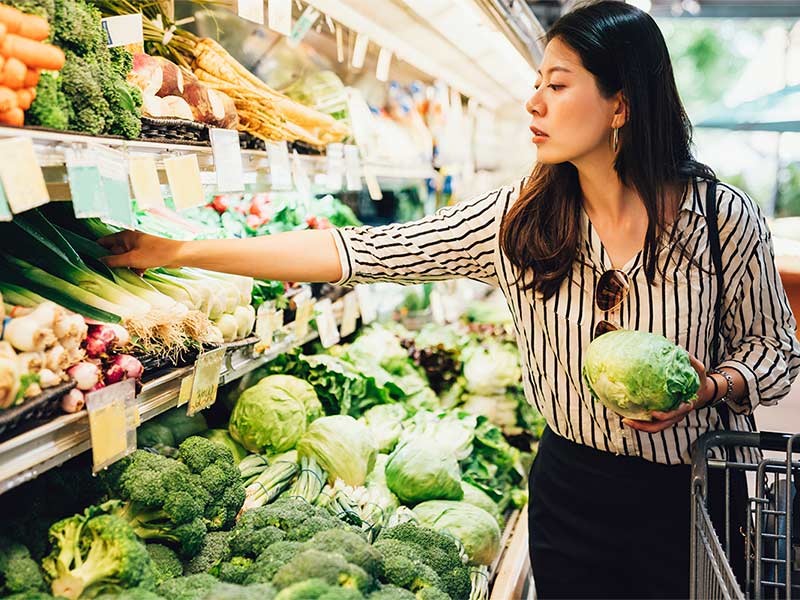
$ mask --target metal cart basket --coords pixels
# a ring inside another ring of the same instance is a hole
[[[723,431],[707,433],[698,439],[693,450],[691,528],[690,597],[694,599],[800,598],[800,462],[792,460],[793,452],[800,453],[800,434],[756,433]],[[745,471],[748,478],[748,491],[746,524],[741,531],[731,531],[729,516],[731,508],[730,482],[733,471]],[[709,470],[724,470],[725,514],[720,535],[714,527],[708,505]],[[713,448],[724,449],[723,455],[732,457],[734,447],[749,447],[774,453],[755,464],[713,458],[710,454]],[[731,565],[732,552],[743,552],[745,569],[738,581]]]

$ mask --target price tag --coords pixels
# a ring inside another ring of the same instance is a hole
[[[337,59],[338,63],[343,63],[345,59],[344,54],[343,31],[343,26],[336,27],[335,35],[336,39]]]
[[[357,69],[361,69],[364,64],[369,43],[369,39],[366,35],[359,33],[356,37],[351,63],[353,68]]]
[[[361,284],[355,286],[355,291],[363,324],[366,325],[376,320],[378,316],[376,302],[371,290],[368,286]]]
[[[295,187],[305,203],[309,200],[312,194],[311,183],[307,170],[300,156],[295,149],[292,156],[292,173]]]
[[[143,31],[142,14],[137,13],[135,14],[122,15],[103,18],[101,22],[102,26],[107,38],[107,46],[111,47],[143,44]]]
[[[129,159],[129,172],[133,193],[139,207],[143,209],[152,208],[162,208],[165,206],[163,198],[161,194],[161,189],[155,159],[148,156],[136,156]]]
[[[256,317],[255,334],[259,339],[254,348],[255,352],[260,353],[269,349],[273,343],[276,330],[282,326],[283,322],[284,314],[282,310],[277,310],[273,302],[263,302],[258,309]]]
[[[321,13],[313,7],[308,5],[295,24],[287,41],[287,44],[291,47],[297,47],[302,40],[317,21]]]
[[[385,48],[381,48],[378,57],[376,69],[376,80],[384,82],[388,81],[392,55],[392,51]]]
[[[342,180],[345,173],[344,144],[338,143],[332,143],[327,145],[326,152],[326,173],[327,185],[334,190],[340,190],[342,186]]]
[[[350,292],[343,297],[343,310],[342,323],[340,329],[340,335],[343,337],[347,337],[356,331],[357,325],[357,321],[359,314],[359,307],[357,293]]]
[[[93,459],[93,472],[98,472],[136,449],[136,429],[132,416],[131,406],[135,407],[135,380],[128,379],[86,394],[86,405],[88,413]]]
[[[205,199],[200,178],[200,171],[197,157],[194,153],[181,156],[163,159],[175,207],[179,210],[190,208],[204,204]]]
[[[46,204],[50,200],[43,174],[36,157],[32,140],[28,138],[13,138],[0,142],[0,180],[4,188],[6,199],[11,211],[16,214]]]
[[[87,218],[96,217],[104,219],[108,217],[108,211],[99,170],[92,150],[84,149],[69,148],[64,151],[67,175],[74,215],[79,218]]]
[[[11,221],[13,218],[13,216],[8,205],[4,190],[1,182],[0,184],[0,221]]]
[[[264,0],[237,0],[237,12],[239,16],[250,21],[263,25],[264,23]]]
[[[93,151],[95,161],[99,169],[102,186],[102,192],[106,207],[106,220],[112,224],[129,229],[134,229],[136,224],[131,201],[126,157],[121,151],[104,148],[99,148]]]
[[[181,406],[187,404],[191,396],[192,389],[194,377],[193,373],[186,376],[182,379],[180,388],[179,392],[179,396],[177,406]]]
[[[278,142],[265,142],[270,168],[271,183],[273,189],[292,189],[292,173],[288,150],[288,146],[286,141]]]
[[[320,338],[321,343],[324,348],[329,348],[337,344],[341,340],[333,310],[333,305],[330,299],[326,298],[317,302],[315,308],[315,319]]]
[[[443,300],[440,292],[433,290],[430,295],[430,306],[433,320],[437,324],[442,325],[446,323],[445,308]]]
[[[225,355],[225,348],[219,348],[200,355],[196,361],[192,386],[187,415],[191,416],[211,406],[216,400],[218,386]]]
[[[356,145],[348,144],[344,146],[345,171],[346,187],[348,191],[360,191],[362,188],[362,177],[359,150]]]
[[[291,0],[268,0],[268,24],[269,28],[278,33],[287,36],[291,34],[292,6]]]
[[[309,295],[303,294],[302,297],[298,296],[296,300],[296,312],[294,324],[294,333],[296,341],[301,341],[307,337],[310,329],[309,324],[314,314],[314,301]]]
[[[230,129],[212,128],[210,132],[210,137],[214,159],[218,192],[238,192],[244,190],[244,176],[241,151],[238,132]]]
[[[375,201],[379,201],[383,199],[382,191],[376,175],[373,169],[364,167],[364,178],[366,182],[370,198]]]

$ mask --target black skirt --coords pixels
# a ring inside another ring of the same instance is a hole
[[[548,428],[543,434],[530,477],[529,523],[531,561],[538,598],[688,598],[689,588],[691,491],[690,486],[691,467],[685,465],[670,466],[653,463],[637,457],[615,455],[575,443],[558,436]],[[740,531],[746,521],[746,479],[743,472],[731,472],[731,529],[734,572],[741,578],[744,562],[744,539]],[[711,473],[709,483],[709,506],[719,532],[724,519],[724,479],[722,472]]]

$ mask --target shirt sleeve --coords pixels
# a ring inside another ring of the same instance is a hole
[[[470,278],[498,286],[496,263],[500,221],[516,187],[507,186],[478,197],[441,209],[433,215],[413,222],[375,227],[349,227],[336,230],[334,236],[342,267],[342,278],[336,284],[345,285],[382,281],[406,284],[457,278]]]
[[[796,324],[775,261],[771,234],[757,205],[745,194],[728,186],[720,186],[720,240],[723,259],[724,281],[731,282],[726,290],[724,310],[721,328],[725,343],[724,359],[718,366],[737,370],[747,382],[747,396],[738,402],[729,402],[731,409],[740,414],[750,414],[759,404],[772,405],[789,392],[792,382],[800,371],[800,345],[796,336]]]

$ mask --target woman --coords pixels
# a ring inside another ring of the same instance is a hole
[[[704,432],[724,427],[718,410],[710,405],[724,399],[730,429],[749,430],[751,412],[759,403],[772,404],[786,394],[800,367],[800,349],[794,336],[795,324],[774,264],[770,234],[756,204],[743,193],[720,182],[716,198],[725,290],[718,290],[710,252],[703,198],[711,171],[691,159],[690,126],[679,99],[664,39],[649,15],[627,4],[605,1],[565,15],[551,30],[534,92],[527,105],[539,160],[530,178],[408,224],[290,233],[257,239],[176,242],[127,231],[102,241],[113,252],[108,265],[141,268],[184,265],[279,280],[353,283],[385,280],[406,283],[468,276],[501,287],[512,310],[523,360],[525,392],[549,423],[531,476],[531,557],[539,597],[684,597],[688,596],[689,482],[690,445]],[[652,423],[622,419],[593,401],[580,376],[581,357],[600,322],[662,334],[689,351],[702,384],[696,401],[669,413],[657,413]],[[721,299],[722,357],[712,359],[714,306]],[[744,479],[734,483],[736,499],[743,494]]]

